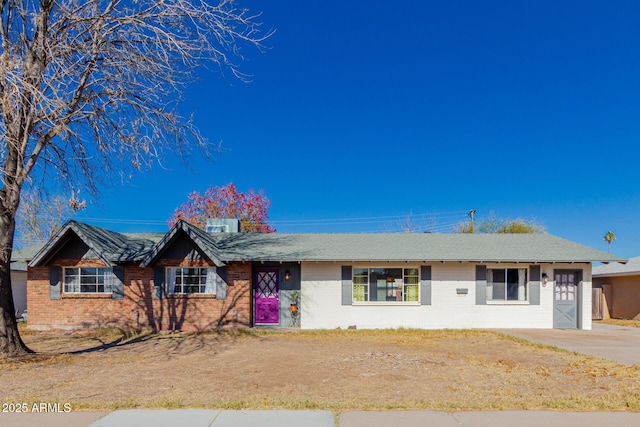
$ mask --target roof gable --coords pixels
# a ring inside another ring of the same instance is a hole
[[[137,261],[147,254],[154,242],[153,235],[148,235],[144,238],[130,237],[126,235],[69,219],[55,234],[35,255],[30,261],[29,266],[45,265],[55,256],[69,245],[73,245],[75,238],[79,240],[83,245],[108,266],[112,266],[120,262]],[[79,252],[75,252],[76,256],[85,250],[79,247]]]
[[[171,228],[161,240],[157,242],[141,262],[141,267],[146,267],[155,263],[174,245],[178,244],[182,238],[187,237],[193,244],[195,249],[206,256],[212,262],[217,266],[225,266],[224,262],[220,258],[219,250],[211,240],[209,234],[202,230],[184,221],[180,220]]]

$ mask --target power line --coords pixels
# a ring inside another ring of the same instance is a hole
[[[298,226],[315,227],[338,226],[343,225],[347,226],[383,224],[396,225],[396,229],[402,229],[401,221],[410,221],[415,224],[411,227],[413,231],[426,232],[439,232],[448,231],[467,217],[470,211],[454,211],[396,215],[364,216],[358,217],[325,218],[303,219],[276,219],[269,222],[276,227],[287,227]],[[168,220],[146,219],[105,218],[83,216],[76,219],[93,223],[104,223],[125,225],[168,226]],[[384,232],[384,230],[378,230],[368,232]],[[426,221],[432,224],[420,224]]]
[[[312,223],[333,222],[342,221],[346,222],[365,221],[374,220],[372,221],[393,220],[393,219],[400,220],[411,218],[419,218],[442,217],[446,215],[455,215],[455,217],[466,214],[467,211],[454,211],[450,212],[434,213],[409,214],[386,216],[355,217],[337,218],[313,219],[287,220],[277,220],[273,223],[284,224],[297,224]]]

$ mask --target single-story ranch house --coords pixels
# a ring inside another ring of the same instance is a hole
[[[602,291],[594,293],[594,297],[597,295],[600,305],[600,310],[604,318],[610,317],[624,319],[640,319],[640,257],[635,257],[630,259],[626,264],[616,263],[612,263],[605,265],[600,265],[593,268],[593,285],[595,290],[602,289]]]
[[[591,262],[625,262],[612,255],[547,234],[432,234],[420,233],[368,234],[256,234],[227,232],[209,233],[180,221],[166,233],[119,233],[71,220],[28,262],[28,328],[39,329],[114,326],[163,330],[205,330],[209,328],[266,325],[310,329],[333,328],[591,328]],[[222,220],[223,226],[211,228],[218,230],[226,229],[231,220]]]

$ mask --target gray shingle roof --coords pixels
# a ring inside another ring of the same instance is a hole
[[[108,265],[119,262],[138,261],[145,257],[154,245],[163,237],[165,233],[135,233],[129,234],[119,233],[76,221],[71,220],[66,222],[56,234],[42,248],[31,260],[30,265],[36,265],[42,261],[54,250],[68,238],[72,233],[76,235],[86,244]]]
[[[12,261],[26,262],[34,258],[37,253],[41,250],[44,245],[45,244],[40,243],[31,245],[22,249],[12,252]],[[25,269],[26,271],[26,266]]]
[[[609,276],[622,275],[640,275],[640,257],[633,257],[635,258],[630,258],[626,264],[622,264],[617,262],[604,265],[595,266],[592,271],[592,275],[595,277]]]
[[[598,250],[547,234],[428,234],[404,233],[370,234],[227,234],[213,235],[212,239],[221,252],[222,261],[427,261],[489,261],[512,262],[608,262],[625,260]]]
[[[162,255],[163,250],[174,240],[181,231],[188,235],[191,240],[195,243],[216,266],[221,266],[224,264],[219,257],[220,252],[211,239],[212,235],[199,228],[182,221],[178,221],[153,247],[148,250],[146,255],[141,260],[141,266],[145,267],[151,264]]]
[[[14,261],[16,262],[11,262],[10,267],[11,270],[14,271],[27,271],[27,264],[24,262],[18,261]]]
[[[36,265],[46,259],[71,233],[75,233],[108,264],[129,261],[142,261],[143,265],[152,264],[179,231],[183,231],[217,264],[232,261],[448,261],[501,262],[622,262],[626,260],[598,250],[547,234],[427,234],[419,233],[353,234],[251,234],[233,233],[209,234],[187,223],[180,222],[167,233],[123,234],[70,220],[33,259],[29,265]]]

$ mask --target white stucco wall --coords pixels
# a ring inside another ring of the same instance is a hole
[[[423,305],[387,302],[341,305],[341,263],[302,263],[301,302],[301,328],[306,329],[320,329],[345,328],[352,326],[362,329],[407,327],[427,329],[460,328],[553,328],[553,309],[554,287],[552,280],[554,269],[583,269],[581,316],[580,326],[586,329],[591,329],[591,266],[587,264],[574,265],[570,264],[542,264],[541,273],[547,273],[550,279],[546,286],[540,286],[540,305],[532,305],[527,302],[489,302],[485,305],[476,305],[476,295],[475,264],[452,262],[427,264],[432,266],[432,288],[431,305]],[[403,263],[363,264],[354,263],[352,267],[419,267],[420,264]],[[521,268],[529,265],[503,264],[484,264],[489,268]],[[465,296],[457,293],[458,288],[466,288],[468,292]]]

